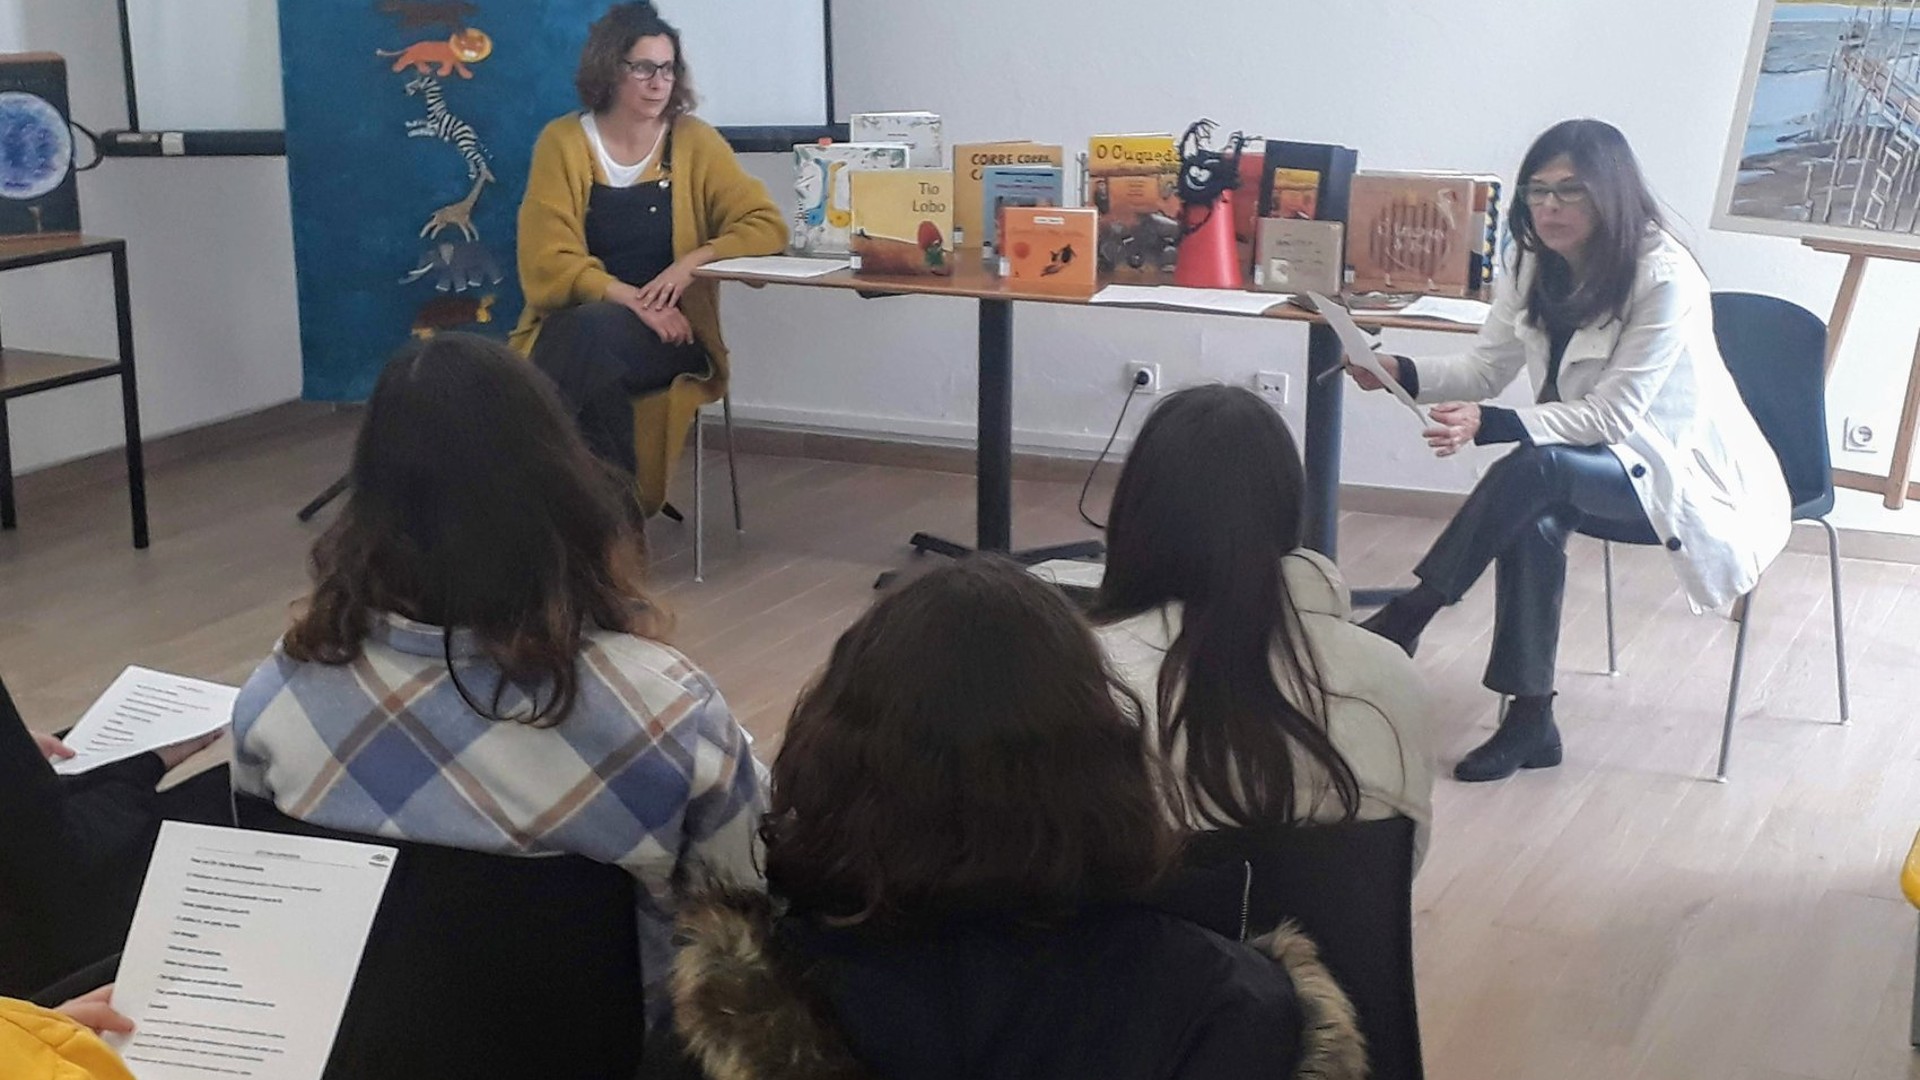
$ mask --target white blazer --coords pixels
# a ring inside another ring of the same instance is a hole
[[[1647,238],[1624,324],[1613,316],[1575,331],[1558,372],[1561,401],[1515,409],[1534,445],[1605,446],[1623,462],[1651,524],[1664,542],[1695,612],[1718,607],[1748,592],[1786,543],[1791,526],[1789,498],[1779,462],[1747,409],[1716,346],[1708,281],[1690,252],[1664,231]],[[1470,354],[1417,361],[1421,401],[1478,401],[1495,397],[1526,367],[1535,387],[1543,385],[1551,355],[1548,333],[1526,321],[1525,298],[1540,261],[1528,258],[1525,274],[1507,274],[1497,289],[1492,311]]]
[[[1359,821],[1405,815],[1415,822],[1415,867],[1424,858],[1431,826],[1432,753],[1426,683],[1400,648],[1352,623],[1349,593],[1332,561],[1304,548],[1283,557],[1283,574],[1327,694],[1327,735],[1355,774],[1360,790]],[[1166,655],[1182,629],[1182,605],[1174,603],[1095,630],[1113,672],[1140,698],[1147,711],[1142,721],[1157,731],[1158,680]],[[1342,809],[1323,771],[1307,765],[1304,752],[1296,761],[1296,808],[1303,821],[1336,821]],[[1190,829],[1207,829],[1206,821],[1190,806],[1186,819],[1175,823]],[[1174,746],[1171,764],[1184,773],[1184,740]],[[1291,700],[1299,701],[1298,691],[1283,685]]]

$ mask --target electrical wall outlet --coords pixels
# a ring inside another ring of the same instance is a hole
[[[1263,397],[1282,405],[1288,404],[1290,399],[1290,377],[1288,373],[1269,371],[1259,371],[1252,377],[1252,388]]]
[[[1868,454],[1878,453],[1877,432],[1873,426],[1865,422],[1858,422],[1852,418],[1846,418],[1843,423],[1843,447],[1845,451]]]
[[[1130,388],[1138,386],[1140,394],[1157,394],[1161,392],[1161,378],[1160,365],[1156,363],[1147,363],[1131,362],[1126,365],[1125,376],[1125,385]],[[1144,384],[1141,380],[1143,372],[1145,376]]]

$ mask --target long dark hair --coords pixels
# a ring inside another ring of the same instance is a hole
[[[664,118],[669,122],[692,112],[698,103],[678,29],[663,19],[652,3],[638,0],[615,5],[590,27],[575,76],[575,86],[584,107],[597,115],[611,106],[618,88],[629,75],[624,64],[627,52],[643,37],[664,36],[672,42],[674,56],[674,83]]]
[[[1301,541],[1303,470],[1291,433],[1275,410],[1249,390],[1212,384],[1169,395],[1144,424],[1118,480],[1108,521],[1106,571],[1092,614],[1097,623],[1116,622],[1176,601],[1184,605],[1181,628],[1161,667],[1157,689],[1159,747],[1168,754],[1184,739],[1184,788],[1202,819],[1218,827],[1295,822],[1299,753],[1324,771],[1348,819],[1358,812],[1358,778],[1329,738],[1325,688],[1284,577],[1283,558]]]
[[[1513,198],[1509,215],[1509,232],[1520,252],[1516,270],[1531,256],[1541,263],[1525,302],[1528,321],[1538,327],[1576,328],[1607,318],[1625,319],[1637,277],[1642,248],[1650,233],[1665,226],[1664,216],[1623,133],[1610,124],[1594,119],[1570,119],[1552,126],[1535,141],[1523,160],[1517,182],[1523,186],[1551,161],[1564,155],[1587,190],[1595,228],[1586,248],[1584,267],[1577,279],[1567,260],[1544,245],[1536,230],[1530,206],[1522,193]]]
[[[1109,674],[1091,630],[1062,594],[1007,560],[982,555],[934,571],[879,601],[837,641],[824,672],[800,695],[774,766],[772,807],[763,824],[769,889],[801,910],[843,923],[910,924],[952,915],[1003,915],[1028,921],[1063,916],[1086,904],[1138,896],[1162,877],[1176,849],[1164,806],[1172,794],[1139,726],[1137,700]]]
[[[468,630],[501,673],[489,705],[474,701],[455,672],[455,684],[475,710],[491,719],[549,726],[565,718],[578,697],[577,658],[589,628],[658,636],[666,623],[640,586],[642,552],[629,499],[619,479],[589,453],[547,377],[504,346],[475,334],[449,333],[403,347],[384,369],[369,401],[355,447],[346,508],[312,549],[313,590],[283,643],[294,660],[343,665],[357,658],[380,612],[393,612],[442,627],[451,668],[453,632]],[[526,689],[533,703],[523,714],[504,715],[502,698],[510,684]]]

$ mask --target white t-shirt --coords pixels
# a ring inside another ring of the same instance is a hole
[[[582,112],[581,122],[609,185],[618,188],[632,187],[652,167],[659,153],[666,131],[664,124],[652,148],[638,164],[624,165],[615,162],[609,154],[599,131],[595,117],[591,112]]]

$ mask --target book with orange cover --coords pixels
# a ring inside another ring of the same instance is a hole
[[[1480,198],[1478,178],[1466,174],[1362,172],[1354,175],[1346,240],[1350,292],[1412,292],[1461,297],[1469,294],[1473,266],[1485,247],[1486,212],[1475,213],[1476,200]]]
[[[983,188],[985,172],[988,168],[1021,166],[1064,168],[1065,156],[1062,146],[1021,141],[966,144],[953,147],[953,197],[955,209],[953,244],[954,248],[979,249],[984,245],[984,213]]]
[[[905,169],[854,172],[851,178],[853,200],[851,250],[851,268],[858,273],[890,275],[951,275],[953,263],[951,237],[953,226],[952,174],[949,170]]]
[[[1000,273],[1004,277],[1024,283],[1042,284],[1091,293],[1097,288],[1098,279],[1095,253],[1098,223],[1098,212],[1090,208],[1008,207],[1003,210],[998,244]]]

